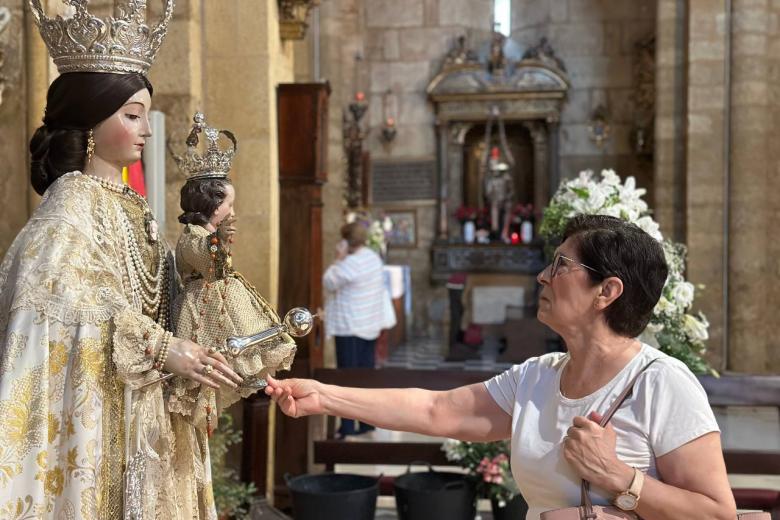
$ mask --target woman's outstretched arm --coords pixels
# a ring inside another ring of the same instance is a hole
[[[284,413],[292,417],[299,417],[316,414],[325,414],[359,420],[382,428],[471,441],[486,441],[510,438],[511,434],[511,416],[498,406],[481,382],[447,391],[433,391],[416,388],[392,389],[363,389],[324,384],[311,379],[296,379],[278,380],[268,376],[268,386],[264,392],[277,402]]]

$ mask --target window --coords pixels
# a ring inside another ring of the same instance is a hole
[[[507,37],[510,37],[511,27],[511,0],[493,0],[493,27],[495,31],[500,33]]]

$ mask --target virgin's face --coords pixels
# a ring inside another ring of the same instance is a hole
[[[226,218],[235,216],[234,210],[235,190],[231,184],[227,184],[225,187],[225,198],[218,208],[214,212],[210,219],[210,224],[216,227]]]
[[[146,139],[151,136],[151,132],[148,115],[151,105],[151,95],[147,89],[142,89],[129,98],[119,110],[96,126],[93,131],[95,146],[95,155],[107,162],[119,166],[127,166],[140,160]]]

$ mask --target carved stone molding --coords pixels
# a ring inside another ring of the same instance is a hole
[[[303,40],[308,26],[307,20],[309,12],[312,8],[319,5],[320,0],[279,0],[280,36],[282,40]]]
[[[4,45],[1,39],[0,42],[0,105],[2,105],[3,97],[3,93],[5,86],[6,78],[2,73],[4,62]],[[0,36],[1,36],[10,23],[11,17],[10,10],[6,7],[0,7]]]

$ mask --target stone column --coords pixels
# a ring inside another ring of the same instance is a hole
[[[172,145],[181,152],[185,147],[184,141],[192,124],[192,116],[196,110],[205,111],[208,123],[221,125],[217,114],[210,114],[203,105],[204,78],[202,65],[204,48],[201,15],[202,0],[187,0],[177,3],[167,36],[149,74],[149,78],[154,88],[152,108],[164,112],[167,137],[172,140]],[[177,218],[181,212],[179,197],[180,189],[185,179],[169,155],[166,159],[165,183],[166,237],[171,244],[176,245],[181,228]],[[162,6],[162,2],[149,2],[150,20],[157,19]]]
[[[448,149],[449,145],[449,137],[450,131],[448,122],[437,122],[438,138],[438,159],[439,163],[438,182],[438,200],[437,239],[447,241],[448,237],[449,219],[448,213],[449,201],[449,195],[448,191],[449,181]]]
[[[777,194],[770,191],[770,177],[779,173],[771,168],[771,156],[778,145],[770,93],[771,80],[770,67],[773,60],[768,43],[770,32],[777,33],[776,22],[771,25],[770,0],[735,0],[733,4],[732,91],[731,96],[732,136],[729,230],[729,336],[728,367],[739,372],[759,373],[770,371],[770,346],[776,343],[776,308],[771,306],[770,295],[780,289],[776,268],[778,259],[770,257],[768,245],[777,240],[777,228],[770,225],[772,214],[770,201],[776,200]]]
[[[465,136],[472,124],[464,123],[452,123],[448,125],[449,129],[448,141],[446,150],[447,156],[446,164],[447,166],[447,201],[446,208],[448,223],[449,223],[448,236],[450,240],[457,238],[460,228],[454,216],[455,209],[463,203],[463,172],[464,168],[463,151]]]
[[[545,207],[548,203],[551,195],[550,190],[550,173],[548,167],[549,162],[548,131],[546,125],[539,121],[525,123],[524,126],[529,130],[533,142],[534,164],[534,195],[533,202],[535,210]]]
[[[658,221],[665,236],[681,242],[685,241],[685,106],[686,94],[684,60],[686,52],[684,36],[686,31],[685,0],[658,0],[657,6],[656,59],[656,103],[654,165],[654,218]],[[701,74],[706,66],[697,61],[692,70],[697,74]],[[716,63],[713,73],[717,75],[718,67]]]
[[[689,5],[689,19],[687,109],[688,113],[686,213],[687,243],[689,249],[687,277],[692,283],[706,285],[706,290],[697,292],[695,309],[703,311],[710,322],[709,358],[716,368],[721,366],[724,318],[723,307],[723,241],[722,228],[724,201],[723,183],[724,175],[724,23],[724,2],[720,0],[690,0]],[[665,197],[655,198],[659,202]]]
[[[203,2],[203,17],[205,100],[206,113],[212,125],[232,129],[240,143],[231,174],[237,192],[236,208],[239,218],[237,239],[234,249],[235,267],[248,278],[269,301],[276,302],[278,288],[279,220],[278,150],[276,84],[293,81],[293,61],[292,44],[281,41],[279,36],[278,7],[276,0],[258,0],[250,2]]]
[[[771,120],[774,124],[771,130],[771,142],[767,175],[768,183],[767,194],[775,194],[780,193],[780,146],[776,146],[780,139],[780,28],[776,22],[768,36],[767,56],[770,62],[769,91],[770,99],[774,100],[771,107]],[[780,309],[780,291],[777,286],[778,274],[780,274],[780,242],[777,238],[776,230],[780,229],[780,213],[769,211],[765,227],[767,231],[766,242],[768,246],[768,268],[767,273],[768,279],[774,282],[773,290],[769,291],[768,309]],[[780,372],[780,349],[771,345],[766,346],[769,364],[768,370],[775,373]],[[769,15],[771,19],[780,20],[780,2],[772,2],[772,11]],[[773,332],[771,339],[777,341]],[[773,205],[777,209],[777,201]]]
[[[558,189],[561,180],[559,151],[560,145],[560,122],[557,120],[547,120],[548,138],[549,170],[549,185],[544,204],[536,209],[537,212],[547,205],[554,192]]]
[[[3,55],[0,73],[4,78],[5,86],[0,107],[0,156],[3,160],[0,175],[0,257],[4,256],[16,235],[27,220],[30,212],[36,206],[39,199],[28,195],[32,190],[29,179],[28,144],[33,131],[40,125],[43,114],[43,104],[30,101],[28,88],[33,86],[28,75],[28,56],[43,56],[43,70],[45,75],[46,49],[30,16],[25,13],[25,1],[13,0],[2,3],[10,9],[11,19],[0,36],[0,48]],[[45,95],[48,83],[45,79],[39,84],[33,84]],[[25,119],[29,121],[29,127],[24,124]],[[40,101],[40,96],[35,96],[36,101]]]

